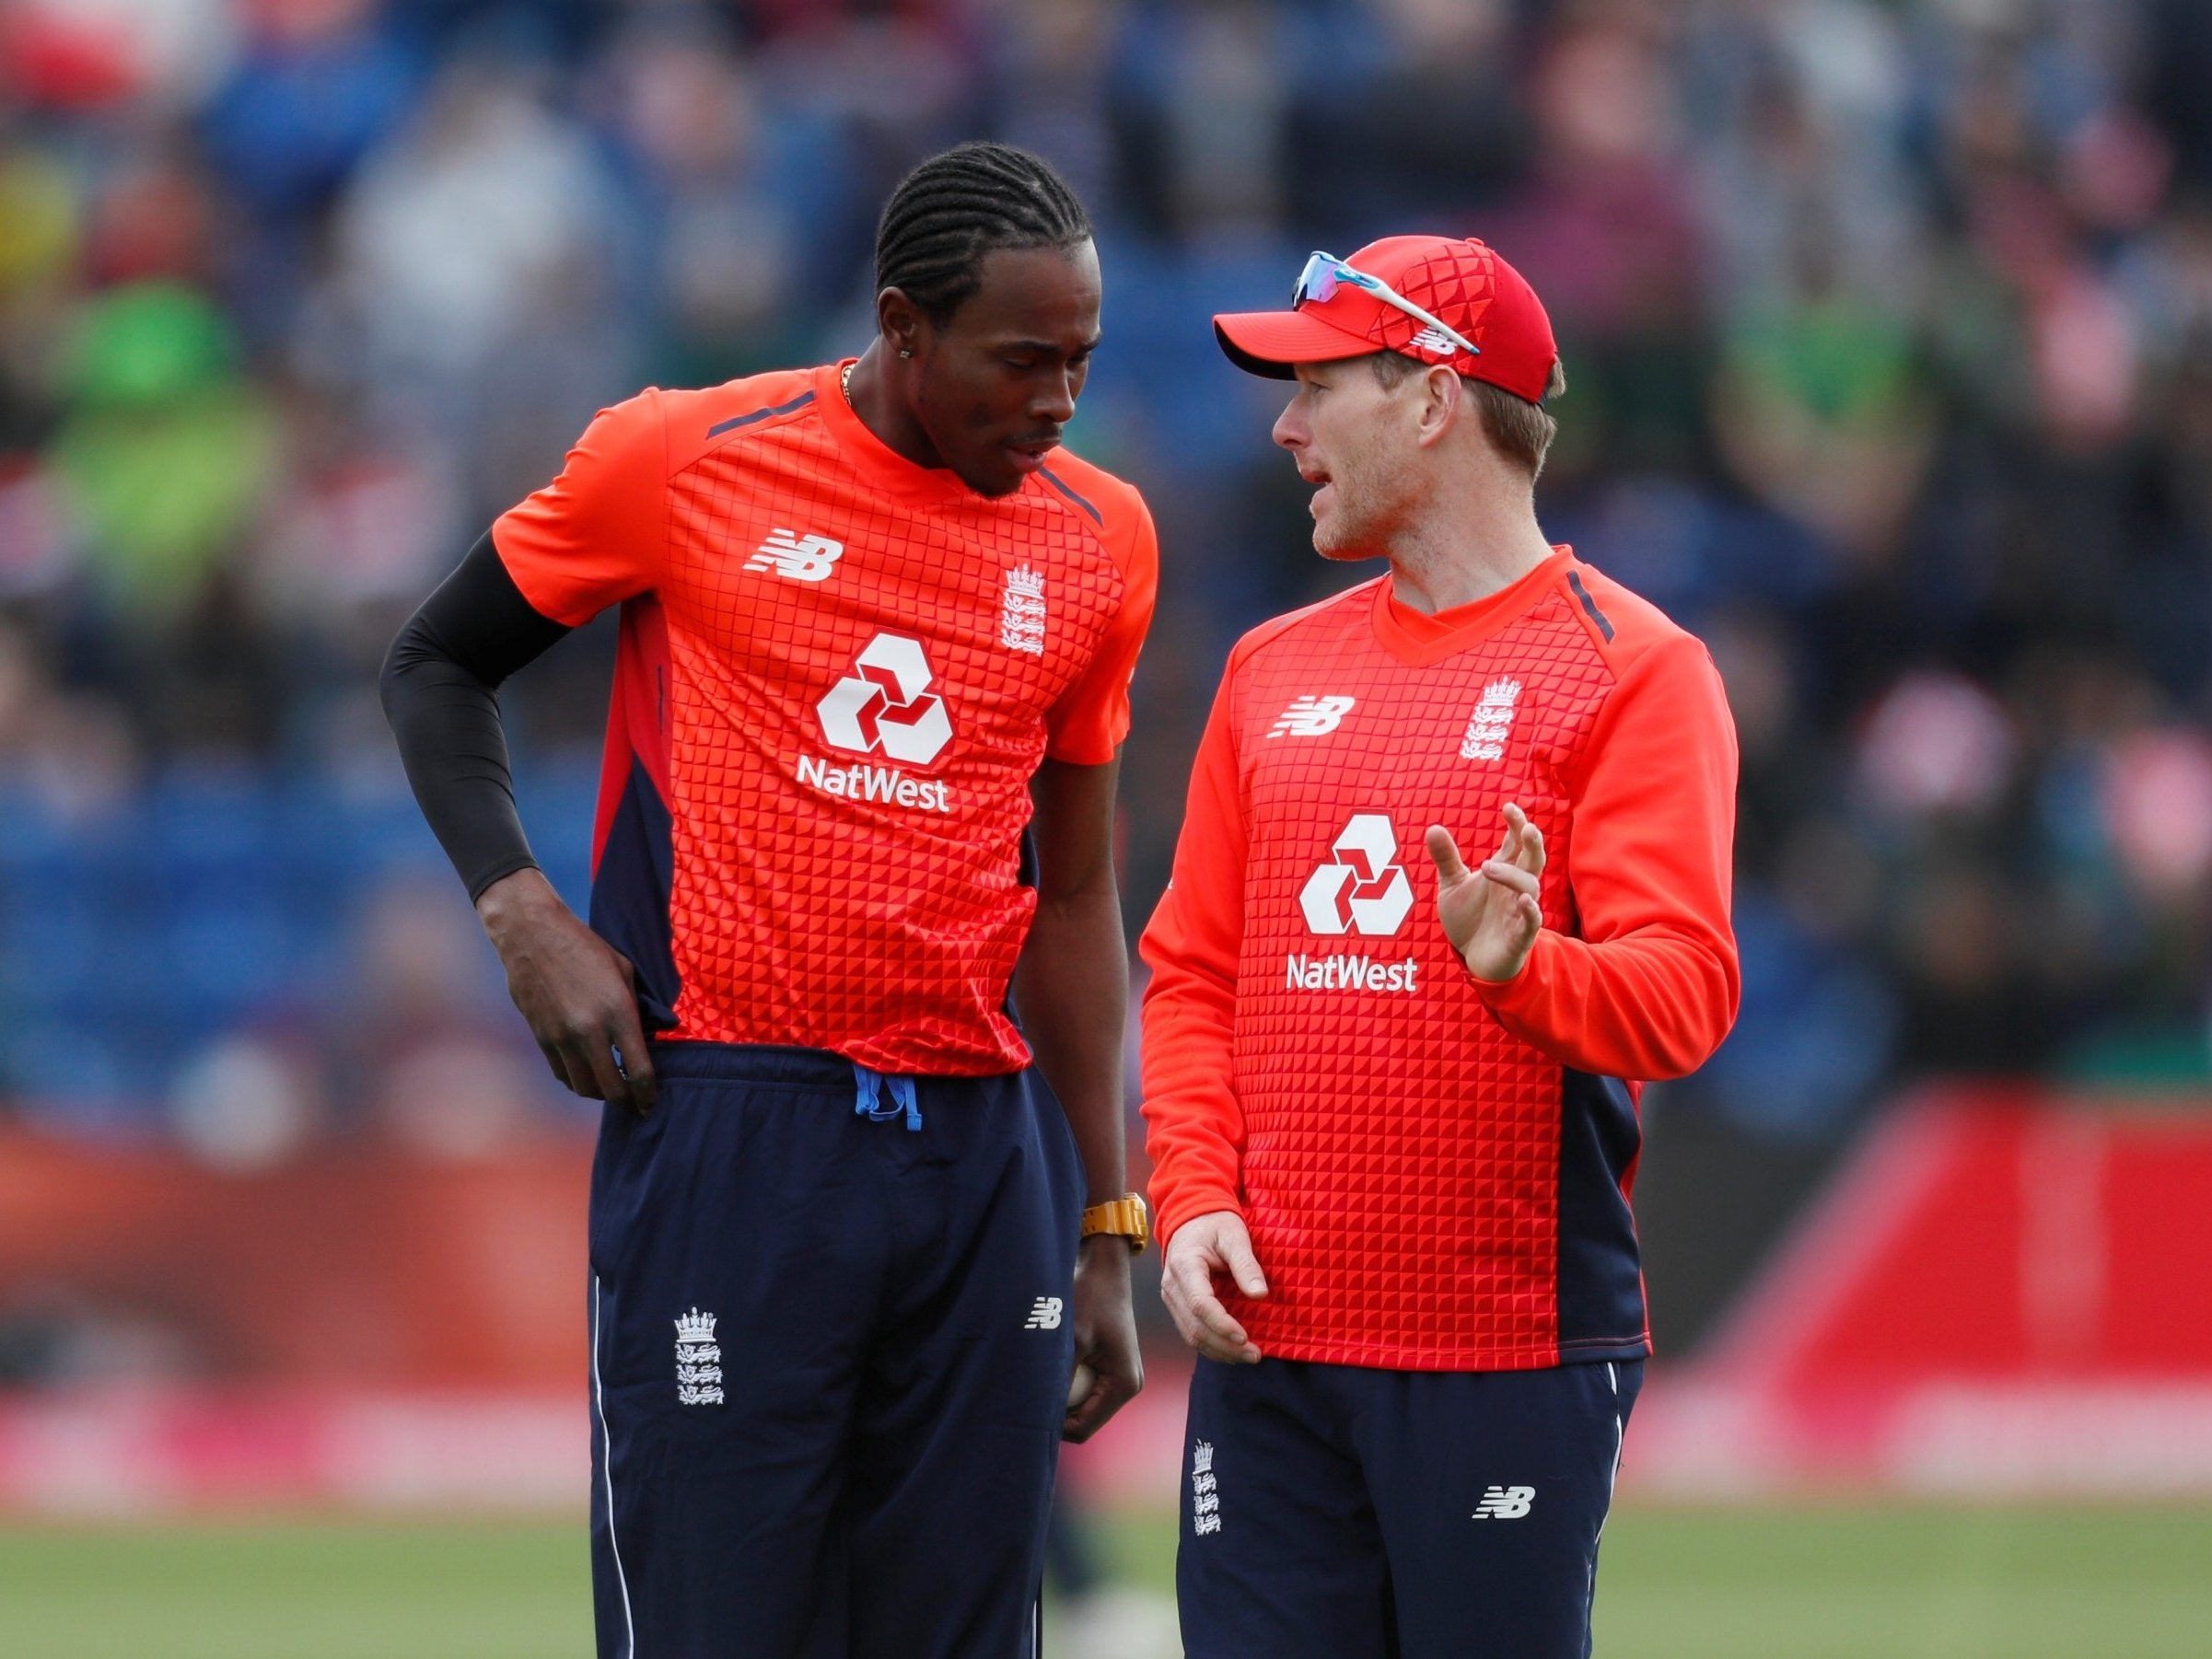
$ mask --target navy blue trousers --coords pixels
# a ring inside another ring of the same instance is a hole
[[[1588,1659],[1598,1548],[1626,1421],[1642,1381],[1642,1361],[1579,1363],[1536,1371],[1466,1373],[1391,1371],[1266,1359],[1251,1367],[1200,1360],[1193,1381],[1185,1450],[1177,1585],[1186,1659]]]
[[[1034,1072],[984,1079],[880,1078],[817,1050],[701,1044],[656,1045],[658,1100],[652,1113],[606,1112],[592,1178],[590,1221],[593,1451],[592,1554],[600,1659],[1028,1659],[1034,1650],[1043,1539],[1072,1356],[1069,1298],[1083,1187],[1078,1154],[1060,1107]]]

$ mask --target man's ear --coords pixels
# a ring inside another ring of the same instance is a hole
[[[1448,366],[1431,365],[1422,377],[1418,440],[1424,447],[1439,441],[1461,420],[1473,414],[1461,377]]]
[[[928,331],[927,318],[899,287],[886,287],[878,295],[877,308],[879,331],[894,352],[902,355],[912,355],[924,342]]]

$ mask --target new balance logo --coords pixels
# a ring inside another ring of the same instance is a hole
[[[1458,352],[1461,348],[1453,340],[1434,326],[1425,326],[1413,339],[1410,343],[1414,348],[1448,355]]]
[[[1213,1466],[1215,1449],[1210,1443],[1203,1440],[1194,1443],[1192,1478],[1193,1534],[1197,1537],[1216,1534],[1222,1530],[1217,1486]]]
[[[1341,935],[1352,931],[1368,936],[1395,934],[1413,908],[1413,893],[1406,873],[1397,863],[1397,836],[1387,814],[1355,814],[1332,845],[1333,857],[1315,870],[1301,888],[1299,901],[1308,927],[1318,935]]]
[[[1491,1484],[1486,1490],[1472,1518],[1477,1520],[1498,1519],[1509,1520],[1522,1518],[1530,1513],[1535,1493],[1533,1487],[1522,1485],[1502,1487]]]
[[[1038,655],[1043,655],[1047,615],[1043,575],[1026,565],[1008,570],[1003,576],[1000,643],[1006,649]]]
[[[818,583],[827,579],[845,550],[842,542],[819,535],[801,536],[791,528],[774,528],[743,568],[748,572],[772,573],[793,580]]]
[[[1062,1322],[1064,1305],[1062,1299],[1055,1297],[1040,1297],[1035,1300],[1023,1328],[1050,1330],[1058,1328]]]
[[[1502,759],[1522,687],[1519,681],[1508,678],[1493,681],[1484,690],[1463,737],[1459,754],[1463,760],[1493,761]]]
[[[1269,739],[1286,736],[1307,737],[1323,736],[1336,729],[1345,716],[1355,705],[1356,699],[1346,696],[1308,696],[1298,697],[1281,713],[1266,735]]]
[[[690,1406],[724,1403],[723,1376],[719,1363],[721,1355],[715,1340],[716,1315],[702,1313],[694,1306],[688,1314],[676,1318],[675,1364],[680,1404]]]

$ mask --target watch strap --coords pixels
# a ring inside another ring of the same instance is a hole
[[[1133,1253],[1141,1253],[1147,1247],[1150,1236],[1149,1218],[1142,1196],[1130,1192],[1119,1199],[1087,1207],[1081,1216],[1081,1236],[1088,1237],[1099,1234],[1111,1234],[1129,1238]]]

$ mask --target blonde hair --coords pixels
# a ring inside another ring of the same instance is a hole
[[[1556,421],[1541,402],[1532,402],[1485,381],[1461,376],[1462,383],[1480,414],[1483,429],[1496,450],[1527,471],[1532,483],[1539,475],[1557,430]],[[1377,377],[1386,389],[1394,389],[1415,371],[1432,366],[1396,352],[1382,351],[1370,357]],[[1567,387],[1563,365],[1554,360],[1544,393],[1546,399],[1562,395]]]

